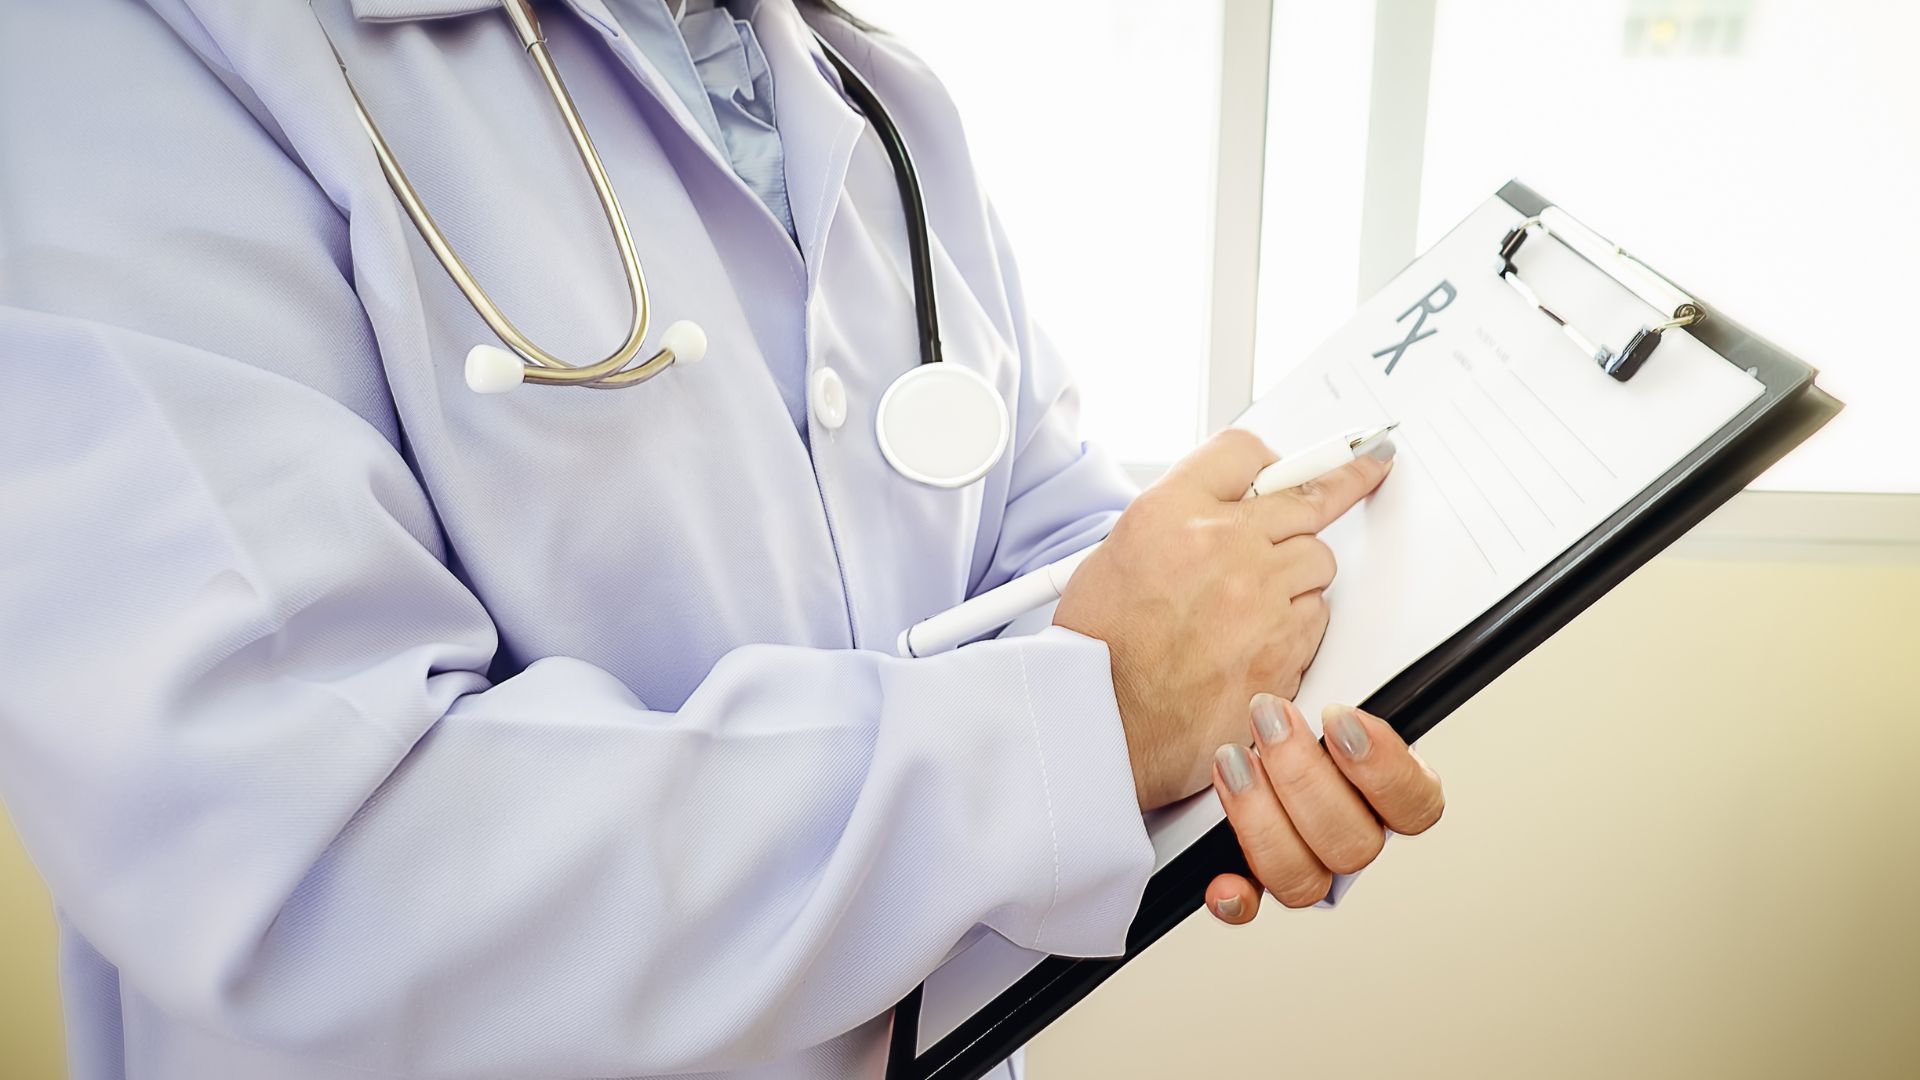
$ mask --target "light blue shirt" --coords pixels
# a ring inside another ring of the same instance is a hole
[[[755,195],[791,237],[795,231],[788,201],[781,135],[775,125],[773,76],[749,20],[735,18],[728,7],[715,5],[712,0],[678,0],[678,20],[670,9],[677,0],[610,0],[608,9],[699,127],[712,151],[727,160],[737,178]],[[797,431],[806,440],[804,369],[800,364],[775,362],[773,374]]]
[[[12,372],[0,409],[0,794],[57,903],[74,1080],[296,1080],[703,1075],[804,1080],[878,1076],[891,1005],[977,927],[1045,952],[1117,953],[1151,867],[1103,644],[1058,628],[919,660],[890,655],[902,627],[1101,536],[1133,491],[1111,461],[1079,439],[1072,381],[1031,320],[1014,260],[979,187],[951,101],[910,52],[824,17],[820,26],[889,104],[925,175],[947,361],[979,371],[1009,401],[1013,443],[983,482],[951,492],[913,484],[885,464],[873,427],[878,398],[917,355],[904,224],[885,151],[825,73],[789,0],[762,0],[750,20],[775,83],[791,235],[603,0],[541,4],[547,39],[617,188],[651,281],[654,329],[691,317],[708,331],[707,360],[617,392],[539,387],[484,398],[465,389],[461,358],[490,334],[408,223],[380,172],[315,16],[324,23],[415,186],[477,278],[528,335],[563,358],[597,359],[623,337],[628,300],[604,219],[535,71],[490,0],[157,0],[0,4],[0,353]],[[801,400],[799,439],[776,372],[840,381],[845,423]]]
[[[634,41],[692,113],[713,145],[727,154],[735,172],[791,235],[793,226],[787,199],[781,144],[775,121],[775,91],[770,70],[749,19],[736,19],[726,6],[718,6],[711,0],[678,0],[678,20],[669,10],[676,0],[615,0],[610,6]]]

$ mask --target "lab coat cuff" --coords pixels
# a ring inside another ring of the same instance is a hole
[[[1130,759],[1112,683],[1109,651],[1104,643],[1057,626],[1020,640],[1042,789],[1051,835],[1054,875],[1053,898],[1034,924],[1021,944],[1040,951],[1067,956],[1105,956],[1123,954],[1126,932],[1134,917],[1153,866],[1153,852],[1138,805]]]

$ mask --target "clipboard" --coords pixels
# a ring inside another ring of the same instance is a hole
[[[1524,184],[1511,180],[1497,195],[1526,219],[1489,258],[1489,272],[1497,272],[1610,376],[1624,381],[1657,356],[1661,333],[1678,326],[1763,385],[1763,392],[1676,465],[1496,604],[1394,677],[1360,705],[1387,720],[1409,742],[1416,740],[1636,570],[1713,512],[1840,411],[1842,404],[1815,385],[1815,369],[1754,334],[1579,224]],[[922,1053],[916,1053],[922,991],[916,989],[894,1010],[887,1080],[978,1080],[1204,904],[1205,887],[1220,873],[1249,871],[1231,827],[1222,821],[1152,876],[1119,957],[1090,959],[1048,957]],[[1617,350],[1600,345],[1555,311],[1552,298],[1538,295],[1515,270],[1513,257],[1522,245],[1548,239],[1565,244],[1667,318],[1644,327]]]

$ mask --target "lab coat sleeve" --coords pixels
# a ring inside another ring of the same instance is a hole
[[[1134,809],[1126,771],[1079,766],[1126,761],[1103,645],[1062,630],[925,659],[761,645],[729,652],[677,711],[656,711],[603,669],[555,656],[495,684],[487,674],[498,641],[485,609],[453,572],[429,502],[404,460],[369,327],[354,295],[342,217],[217,81],[156,31],[137,49],[58,48],[57,5],[28,5],[0,37],[0,220],[9,226],[0,281],[0,351],[11,372],[0,410],[0,793],[65,916],[135,992],[178,1019],[243,1042],[409,1077],[612,1076],[727,1068],[793,1053],[880,1016],[976,924],[1043,951],[1083,955],[1118,951],[1151,861]],[[128,33],[129,16],[86,28],[86,36]]]

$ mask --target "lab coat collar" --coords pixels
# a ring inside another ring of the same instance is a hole
[[[776,98],[776,125],[780,129],[790,205],[797,238],[811,277],[837,204],[854,146],[865,128],[865,120],[843,98],[838,81],[805,20],[791,3],[764,1],[736,8],[751,21],[771,70]],[[639,50],[620,40],[616,22],[602,0],[568,0],[568,4],[615,44],[614,51],[724,174],[733,179],[731,164],[660,73]],[[498,8],[498,0],[350,0],[356,18],[367,21],[396,22],[467,15]]]
[[[351,6],[357,20],[395,22],[449,17],[470,14],[498,7],[498,0],[352,0]]]
[[[865,119],[846,102],[828,60],[799,12],[792,3],[762,0],[748,16],[772,72],[777,126],[781,134],[789,204],[797,239],[808,270],[810,285],[817,280],[820,253],[839,201],[854,148],[866,126]]]
[[[566,0],[566,5],[606,39],[611,50],[711,162],[717,172],[746,191],[745,185],[738,181],[723,148],[716,144],[710,126],[701,122],[650,59],[621,34],[618,22],[602,0]],[[358,20],[387,23],[448,18],[476,14],[499,9],[499,0],[351,0],[351,7]]]
[[[384,22],[400,22],[455,17],[500,9],[499,0],[351,0],[351,7],[356,18],[363,21]]]
[[[358,20],[380,22],[398,22],[461,16],[499,8],[499,0],[351,0],[351,7]]]

